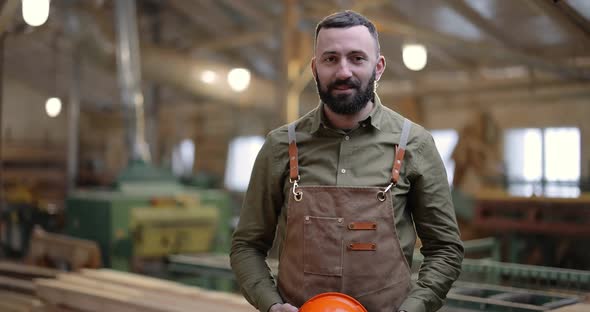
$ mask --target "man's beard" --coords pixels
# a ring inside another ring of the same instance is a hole
[[[317,89],[321,100],[327,105],[330,110],[337,114],[344,115],[352,115],[359,112],[366,106],[368,102],[374,100],[374,91],[375,87],[376,71],[374,70],[365,88],[363,89],[359,80],[353,77],[351,77],[345,80],[338,80],[329,84],[326,91],[323,90],[318,78],[317,71],[315,77]],[[337,86],[347,86],[356,90],[355,94],[342,94],[334,96],[332,93]]]

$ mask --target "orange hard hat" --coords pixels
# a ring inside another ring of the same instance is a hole
[[[368,312],[359,301],[345,294],[336,292],[328,292],[326,293],[319,294],[313,297],[303,304],[299,310],[301,312]]]

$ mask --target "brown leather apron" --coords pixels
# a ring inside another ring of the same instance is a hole
[[[290,181],[293,185],[288,204],[286,232],[279,263],[278,289],[284,300],[298,307],[316,294],[335,291],[347,294],[361,302],[369,312],[396,312],[410,290],[410,270],[404,255],[395,229],[392,199],[390,188],[395,186],[398,180],[411,123],[405,119],[399,146],[396,150],[392,173],[391,183],[386,187],[299,186],[298,163],[294,124],[289,125]]]

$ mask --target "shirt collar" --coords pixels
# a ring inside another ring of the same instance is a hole
[[[376,129],[381,130],[381,125],[383,114],[383,109],[382,104],[377,94],[375,94],[374,101],[374,106],[372,110],[365,120],[358,122],[361,124],[369,124],[376,128]],[[324,110],[324,103],[320,101],[319,105],[316,109],[316,111],[314,114],[311,126],[311,133],[316,133],[323,125],[324,127],[327,125],[327,121]]]

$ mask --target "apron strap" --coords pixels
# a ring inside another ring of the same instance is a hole
[[[411,123],[408,119],[404,119],[404,123],[403,126],[399,145],[397,149],[396,148],[394,163],[392,170],[392,182],[395,186],[398,181],[401,167],[403,162],[405,151],[411,127]]]
[[[288,150],[289,156],[290,178],[291,183],[299,181],[298,157],[298,151],[296,143],[296,139],[295,130],[296,123],[294,122],[288,125],[288,134],[289,146]]]

